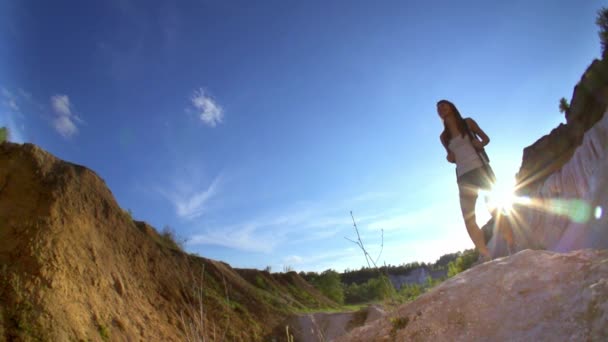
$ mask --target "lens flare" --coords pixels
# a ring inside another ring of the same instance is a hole
[[[499,210],[504,215],[509,215],[513,209],[513,204],[519,202],[519,199],[515,196],[514,191],[514,186],[502,183],[496,183],[490,191],[485,193],[487,204],[491,211],[495,210]]]
[[[585,200],[577,199],[550,199],[546,201],[546,205],[548,210],[553,213],[567,217],[572,221],[578,223],[585,223],[589,221],[592,215],[592,207]]]
[[[595,208],[594,215],[597,220],[601,219],[602,215],[602,210],[601,206],[598,206]]]

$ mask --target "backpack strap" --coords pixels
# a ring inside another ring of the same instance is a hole
[[[490,161],[488,156],[483,147],[481,150],[476,150],[480,158],[484,164],[484,165],[488,165]],[[470,118],[466,118],[462,120],[464,120],[467,133],[471,139],[477,139],[471,130],[467,121]]]

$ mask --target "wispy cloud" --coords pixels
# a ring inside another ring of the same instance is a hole
[[[349,247],[328,251],[321,253],[316,253],[302,256],[300,255],[291,255],[284,257],[280,264],[276,265],[281,269],[285,266],[291,266],[297,270],[313,271],[320,272],[331,268],[339,271],[343,271],[345,267],[343,265],[353,264],[353,258],[360,258],[362,263],[365,260],[362,254],[355,248]]]
[[[20,109],[17,103],[17,97],[11,92],[5,88],[1,88],[2,98],[2,103],[10,110],[17,113],[21,110]]]
[[[205,233],[192,236],[187,243],[190,245],[197,245],[201,244],[221,246],[242,251],[268,253],[272,252],[275,248],[283,239],[279,236],[273,236],[272,231],[261,232],[257,230],[258,227],[254,224],[231,228],[225,227],[218,229],[207,230]]]
[[[301,264],[304,260],[303,258],[297,255],[291,255],[289,256],[284,258],[283,263],[285,265],[294,265]]]
[[[210,127],[214,127],[223,121],[224,111],[222,107],[211,97],[206,93],[204,89],[201,88],[195,91],[191,98],[191,104],[194,110],[197,114],[202,122]]]
[[[4,87],[0,87],[0,126],[6,126],[9,131],[9,139],[14,142],[21,143],[25,141],[24,134],[25,126],[23,122],[24,117],[23,116],[22,109],[23,105],[27,105],[29,98],[25,98],[21,95]]]
[[[321,201],[309,202],[301,202],[291,205],[273,213],[268,213],[255,217],[246,218],[234,223],[212,227],[208,226],[200,229],[201,232],[190,238],[190,245],[208,244],[220,246],[242,251],[255,252],[271,252],[278,246],[292,246],[307,242],[319,241],[334,238],[342,240],[341,232],[348,231],[352,228],[352,223],[344,203],[350,203],[352,199],[347,199],[341,204],[329,203]]]
[[[21,96],[28,101],[33,101],[33,97],[31,93],[28,92],[21,88],[18,88],[18,91]]]
[[[279,245],[296,244],[306,241],[317,240],[334,236],[340,230],[336,229],[326,230],[331,221],[322,219],[325,223],[317,222],[310,216],[295,212],[291,214],[281,214],[264,218],[252,219],[245,220],[241,223],[202,229],[202,232],[191,237],[189,244],[194,245],[203,244],[214,245],[231,248],[237,250],[251,252],[263,252],[270,253]],[[306,232],[303,237],[297,235],[302,232]]]
[[[78,133],[78,128],[74,122],[74,120],[78,122],[83,122],[80,118],[73,113],[71,103],[68,95],[59,95],[61,94],[52,96],[50,100],[52,108],[56,116],[53,122],[53,126],[58,133],[65,138],[69,138]]]
[[[435,207],[426,207],[409,212],[392,216],[381,218],[368,223],[366,226],[373,230],[377,230],[384,229],[385,231],[418,228],[431,222],[435,221],[438,215],[441,211]]]
[[[378,257],[378,264],[390,264],[397,265],[414,261],[425,262],[434,262],[443,254],[454,252],[474,247],[462,224],[454,222],[442,228],[438,228],[436,234],[420,236],[414,239],[406,235],[399,235],[390,240],[385,239],[383,249],[379,243],[366,243],[365,247],[374,259]],[[366,259],[360,248],[352,244],[346,248],[339,247],[319,253],[297,254],[299,262],[289,262],[290,255],[282,258],[281,262],[276,265],[280,268],[287,264],[298,270],[313,271],[320,272],[330,268],[341,272],[347,268],[357,268],[363,266],[367,267]]]
[[[159,192],[172,203],[175,208],[177,216],[184,219],[193,219],[199,217],[205,212],[209,200],[218,194],[222,177],[219,175],[206,187],[200,187],[198,183],[200,183],[196,178],[186,182],[182,180],[175,181],[170,190],[159,189]]]

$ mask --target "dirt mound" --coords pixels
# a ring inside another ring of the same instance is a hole
[[[134,222],[128,213],[120,208],[103,180],[91,170],[59,159],[31,144],[0,143],[0,340],[33,340],[56,341],[81,340],[145,340],[182,341],[196,334],[210,341],[223,339],[248,341],[264,339],[286,316],[286,312],[296,312],[296,308],[320,309],[332,305],[330,301],[312,289],[296,274],[269,277],[277,284],[278,292],[271,292],[254,285],[227,264],[186,254],[144,222]],[[266,279],[267,275],[260,271],[250,271],[250,277],[256,278],[256,272]],[[298,303],[295,307],[285,303]],[[283,282],[282,277],[291,278]]]

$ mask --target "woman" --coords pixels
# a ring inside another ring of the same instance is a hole
[[[489,190],[495,180],[487,162],[482,159],[480,155],[485,155],[483,149],[491,140],[472,118],[463,119],[454,104],[446,100],[442,100],[437,103],[437,111],[443,122],[444,129],[440,136],[441,142],[446,149],[448,162],[456,164],[457,181],[459,189],[460,203],[465,225],[469,235],[483,259],[490,260],[491,256],[485,242],[484,235],[476,222],[475,207],[479,189]]]

